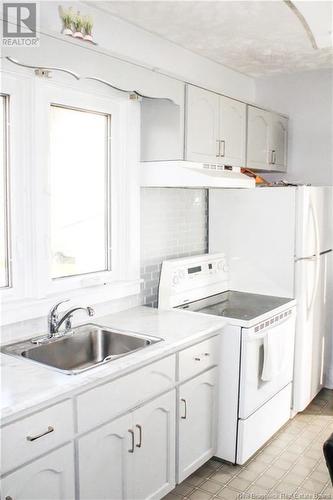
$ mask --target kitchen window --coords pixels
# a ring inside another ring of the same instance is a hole
[[[10,253],[9,220],[9,202],[8,198],[9,194],[8,185],[9,180],[8,161],[8,126],[9,104],[9,97],[1,94],[0,99],[0,156],[1,154],[0,163],[0,288],[8,288],[11,286]]]
[[[110,241],[110,166],[109,135],[111,120],[111,115],[51,104],[50,139],[51,221],[51,278],[55,279],[111,270]]]
[[[23,320],[45,316],[57,301],[69,299],[74,303],[94,305],[137,295],[140,289],[139,272],[139,172],[137,161],[139,148],[140,104],[100,93],[77,88],[69,88],[61,82],[40,80],[29,81],[6,75],[2,82],[3,91],[10,96],[10,161],[1,164],[0,223],[0,272],[1,286],[2,324],[8,324]],[[5,98],[1,101],[1,148],[6,150],[8,102]],[[7,170],[10,163],[10,213],[3,204],[9,197]],[[4,237],[9,231],[11,235],[4,245]],[[10,226],[6,223],[10,214]],[[7,158],[5,151],[1,158]]]

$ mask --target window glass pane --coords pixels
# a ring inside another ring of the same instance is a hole
[[[108,212],[108,124],[110,117],[106,115],[51,105],[51,126],[50,149],[51,171],[51,224],[52,246],[52,278],[57,278],[107,270],[109,265],[108,252],[108,227],[109,223]]]
[[[10,283],[8,257],[8,248],[7,213],[7,152],[6,148],[7,142],[7,120],[6,107],[7,101],[5,96],[1,96],[0,115],[0,287],[8,287]]]

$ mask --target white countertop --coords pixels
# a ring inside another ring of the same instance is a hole
[[[224,318],[177,310],[164,311],[145,307],[138,307],[99,318],[94,322],[101,325],[162,338],[165,340],[134,353],[77,375],[67,375],[24,359],[20,359],[0,353],[1,387],[1,403],[0,410],[3,424],[31,410],[37,405],[51,403],[53,399],[57,399],[68,396],[72,393],[82,391],[108,380],[122,375],[211,336],[214,332],[222,328],[227,322]]]

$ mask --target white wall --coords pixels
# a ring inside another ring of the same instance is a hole
[[[290,119],[288,163],[288,175],[279,174],[267,177],[275,180],[283,178],[293,181],[304,183],[310,183],[314,185],[333,185],[333,70],[321,70],[264,78],[256,80],[256,102],[261,105],[266,106],[289,115]]]
[[[253,79],[193,53],[164,39],[100,10],[100,2],[96,1],[88,4],[80,2],[73,2],[72,6],[83,14],[92,14],[94,21],[94,36],[98,47],[88,46],[90,50],[107,51],[109,55],[113,55],[148,67],[156,71],[227,94],[233,97],[246,100],[253,101],[255,88]],[[41,31],[45,33],[60,34],[62,26],[58,11],[59,3],[51,1],[49,2],[40,2],[41,8]],[[86,43],[82,41],[81,45],[85,47]]]

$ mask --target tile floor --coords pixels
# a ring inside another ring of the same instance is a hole
[[[199,500],[223,499],[227,500],[240,499],[256,499],[267,498],[285,500],[289,498],[298,499],[333,499],[333,490],[322,452],[323,443],[333,431],[333,391],[324,389],[308,407],[305,411],[299,414],[285,425],[254,457],[243,466],[235,466],[212,459],[168,494],[163,500],[178,500],[182,499]]]

